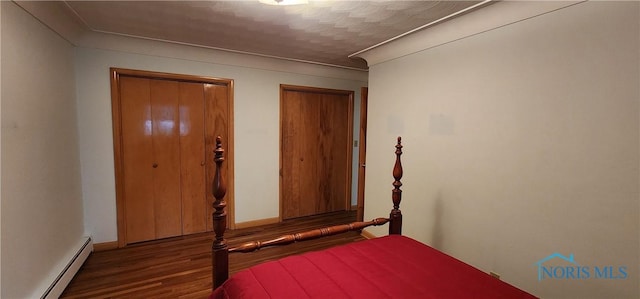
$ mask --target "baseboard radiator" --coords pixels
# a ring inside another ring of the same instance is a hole
[[[93,250],[93,245],[91,237],[87,237],[85,241],[68,263],[62,270],[42,296],[41,299],[58,299],[67,286]]]

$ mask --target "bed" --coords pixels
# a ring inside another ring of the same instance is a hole
[[[402,235],[402,214],[399,208],[402,194],[400,181],[403,174],[401,159],[402,151],[401,137],[397,139],[393,172],[392,209],[388,218],[378,218],[365,222],[358,222],[288,235],[265,241],[256,241],[229,248],[224,237],[226,226],[225,202],[224,197],[226,188],[219,169],[224,160],[220,137],[216,141],[215,157],[216,169],[213,186],[215,200],[213,217],[215,237],[212,248],[213,290],[209,299],[264,298],[474,298],[532,298],[536,297],[429,246]],[[389,223],[389,235],[313,252],[291,256],[257,265],[241,271],[228,278],[228,254],[236,252],[249,252],[270,246],[283,245]]]

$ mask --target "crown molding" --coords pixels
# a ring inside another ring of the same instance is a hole
[[[15,1],[13,2],[23,9],[28,13],[55,32],[70,43],[76,46],[76,42],[84,35],[90,33],[89,29],[84,23],[73,11],[69,9],[64,1]]]
[[[586,1],[500,1],[450,20],[424,29],[394,40],[353,56],[365,59],[370,67],[384,62],[432,48],[481,33],[554,11]]]
[[[68,7],[64,1],[20,1],[15,3],[71,44],[77,47],[92,48],[179,59],[226,65],[300,74],[366,82],[368,81],[368,70],[355,69],[306,61],[295,60],[282,57],[274,57],[256,54],[175,42],[137,37],[92,30]]]

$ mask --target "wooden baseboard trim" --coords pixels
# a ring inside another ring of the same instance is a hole
[[[364,238],[369,239],[377,238],[377,236],[365,230],[362,230],[361,234]]]
[[[239,229],[252,227],[270,224],[279,223],[280,221],[279,217],[275,217],[273,218],[269,218],[250,221],[237,223],[235,225],[235,229]]]
[[[111,241],[113,242],[109,242],[97,243],[93,244],[93,247],[94,251],[103,251],[107,250],[116,249],[118,248],[118,241]]]

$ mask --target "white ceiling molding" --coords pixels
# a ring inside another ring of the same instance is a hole
[[[368,71],[348,69],[309,63],[304,63],[288,60],[258,56],[213,49],[197,46],[192,46],[174,43],[102,33],[92,32],[83,36],[78,41],[78,47],[92,48],[161,57],[203,62],[208,63],[282,72],[317,76],[366,82],[368,81]]]
[[[104,33],[89,30],[66,6],[63,1],[21,1],[15,3],[73,45],[78,47],[102,49],[123,52],[194,61],[275,71],[367,82],[368,78],[368,71],[336,67],[314,63],[310,63],[284,58],[262,56],[249,53],[243,53],[194,45],[182,44],[170,41],[164,41]]]
[[[71,12],[63,1],[16,1],[15,3],[69,42],[74,45],[83,35],[91,33],[72,11]]]
[[[580,3],[586,1],[500,1],[491,5],[437,25],[433,26],[363,52],[353,55],[364,59],[368,62],[369,67],[394,59],[435,47],[497,28]]]
[[[480,7],[482,0],[378,1],[310,1],[303,5],[265,5],[256,1],[132,1],[21,1],[16,3],[76,46],[85,35],[103,36],[107,34],[176,44],[257,56],[354,70],[367,71],[368,67],[365,59],[349,55],[442,21]]]

